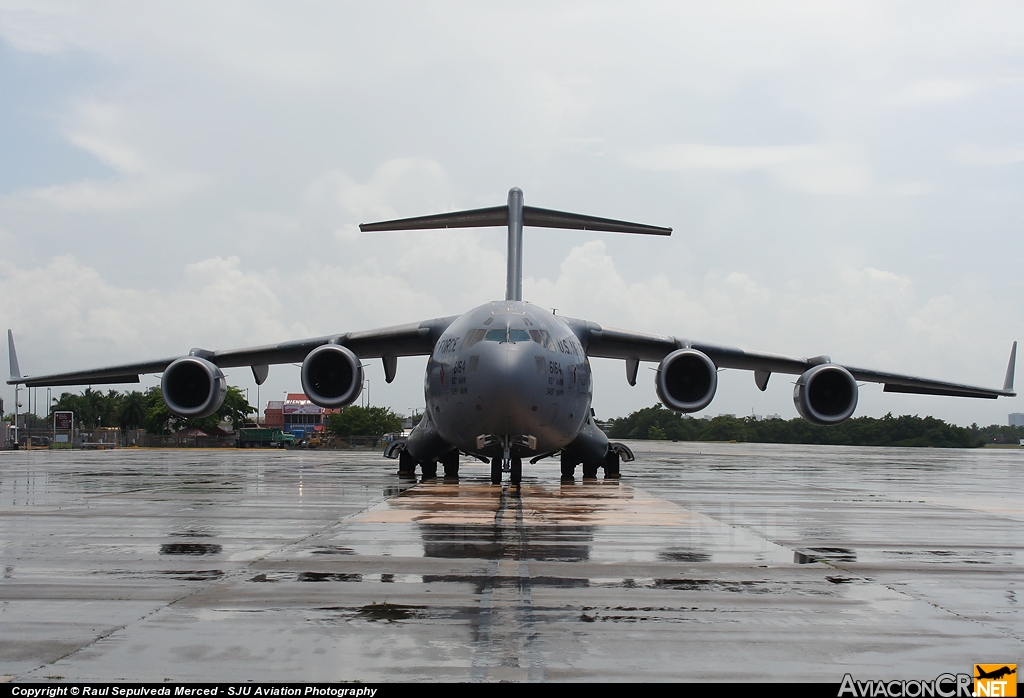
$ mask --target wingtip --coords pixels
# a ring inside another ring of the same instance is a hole
[[[12,330],[8,328],[9,357],[10,381],[8,381],[9,385],[13,381],[20,379],[22,377],[20,371]]]
[[[1017,341],[1013,341],[1010,356],[1004,380],[1003,390],[1012,393],[1013,389],[1015,366],[1015,361],[1017,346]]]

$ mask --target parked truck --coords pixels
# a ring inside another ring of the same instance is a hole
[[[238,448],[255,447],[276,447],[281,448],[293,446],[295,442],[294,436],[284,432],[278,428],[243,428],[239,430]]]

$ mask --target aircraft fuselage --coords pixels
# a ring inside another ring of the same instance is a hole
[[[522,457],[557,451],[573,441],[589,421],[592,395],[591,369],[582,344],[566,323],[552,313],[525,302],[505,300],[482,305],[461,316],[441,335],[428,361],[425,379],[426,408],[439,437],[461,451],[494,457],[502,453],[501,439],[513,439],[516,444],[513,450]]]

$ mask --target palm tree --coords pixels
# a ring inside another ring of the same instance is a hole
[[[117,416],[119,424],[123,430],[139,428],[145,422],[148,411],[148,403],[145,395],[138,391],[133,391],[121,397]]]

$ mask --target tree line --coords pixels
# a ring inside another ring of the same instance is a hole
[[[356,436],[371,437],[378,440],[386,434],[401,432],[403,420],[390,409],[385,407],[373,407],[349,406],[329,416],[326,427],[327,431],[338,437],[344,438]]]
[[[671,411],[657,404],[624,417],[609,420],[606,426],[610,437],[624,439],[662,439],[684,441],[728,441],[766,443],[962,448],[979,447],[989,443],[1018,443],[1024,436],[1024,428],[997,425],[961,427],[936,418],[905,415],[894,417],[891,413],[881,418],[863,417],[853,418],[834,426],[817,426],[799,418],[758,420],[751,417],[739,418],[725,414],[711,419],[698,419]]]
[[[169,411],[157,386],[144,391],[120,392],[116,390],[101,391],[87,388],[80,394],[64,392],[54,402],[48,415],[23,414],[28,429],[49,430],[53,424],[53,412],[64,411],[74,412],[75,428],[87,431],[100,427],[119,427],[122,431],[141,428],[152,434],[170,434],[184,428],[198,428],[208,432],[225,420],[229,421],[235,430],[243,426],[257,410],[248,403],[243,392],[237,387],[229,386],[222,407],[211,416],[201,419],[188,419],[175,416]],[[403,419],[388,408],[351,406],[327,417],[326,430],[339,437],[355,436],[381,438],[384,434],[401,432]],[[14,422],[13,413],[3,418]]]
[[[144,392],[137,391],[121,392],[115,390],[101,391],[88,388],[80,394],[65,392],[56,399],[46,417],[40,417],[33,414],[26,415],[26,426],[31,429],[52,429],[54,411],[69,411],[74,413],[75,428],[89,431],[101,427],[116,427],[122,430],[144,428],[149,434],[171,434],[183,428],[197,428],[206,431],[213,430],[226,418],[237,431],[257,409],[246,401],[245,394],[236,386],[228,386],[223,404],[213,415],[199,420],[179,417],[169,412],[159,387],[153,387]],[[13,414],[4,417],[13,422]]]

